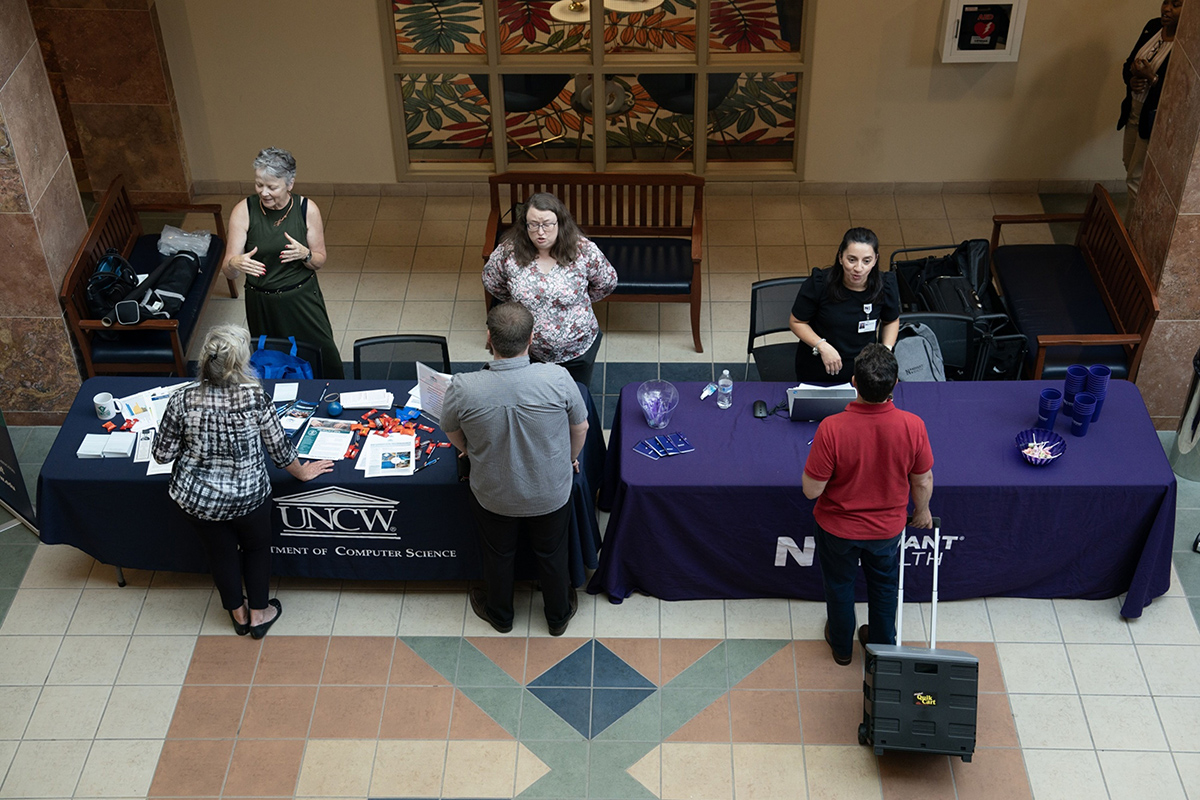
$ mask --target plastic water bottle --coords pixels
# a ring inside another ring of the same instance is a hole
[[[733,382],[728,370],[724,370],[718,382],[718,407],[722,409],[727,409],[731,407],[732,401]]]

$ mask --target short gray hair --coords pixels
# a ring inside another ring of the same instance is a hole
[[[290,182],[294,180],[296,171],[296,161],[290,152],[279,148],[269,147],[260,151],[253,163],[254,170],[263,170],[275,177]]]

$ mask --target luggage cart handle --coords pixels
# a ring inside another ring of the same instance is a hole
[[[933,581],[931,600],[931,620],[930,649],[936,648],[936,620],[938,593],[938,565],[940,558],[940,517],[932,516],[932,523],[934,532]],[[896,616],[896,645],[903,645],[902,632],[904,593],[904,554],[905,534],[912,519],[910,515],[906,520],[905,530],[901,534],[899,552],[898,596]]]

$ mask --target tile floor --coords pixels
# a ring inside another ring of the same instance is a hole
[[[0,798],[286,797],[623,798],[1200,798],[1200,635],[1192,614],[1200,601],[1200,558],[1189,549],[1200,524],[1200,484],[1181,480],[1173,588],[1134,622],[1119,619],[1119,601],[991,599],[942,604],[938,620],[941,643],[976,653],[981,663],[978,749],[971,764],[936,756],[875,756],[854,741],[861,710],[861,651],[849,668],[834,667],[821,637],[825,612],[818,603],[778,600],[667,602],[636,596],[618,607],[587,595],[565,638],[547,637],[537,596],[523,589],[515,633],[499,637],[470,613],[463,586],[389,585],[281,579],[275,589],[288,611],[263,643],[233,636],[207,576],[127,571],[128,587],[116,588],[111,570],[70,548],[46,547],[0,513]],[[714,194],[709,200],[710,236],[704,320],[705,354],[691,351],[686,316],[667,306],[599,308],[606,335],[596,396],[610,399],[623,383],[657,373],[682,379],[729,364],[744,364],[749,282],[831,261],[836,238],[851,222],[872,225],[888,243],[885,250],[988,234],[991,213],[1042,209],[1037,195],[793,197]],[[396,330],[446,332],[455,362],[482,361],[482,303],[477,277],[483,208],[478,198],[337,198],[318,199],[328,216],[332,259],[321,279],[342,341]],[[11,429],[30,489],[55,429]],[[242,320],[237,302],[211,303],[208,322]],[[924,634],[929,608],[909,606],[909,634]]]

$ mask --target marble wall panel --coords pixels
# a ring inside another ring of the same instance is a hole
[[[33,213],[48,271],[49,289],[57,295],[63,279],[87,230],[87,223],[70,161],[65,158]]]
[[[1185,6],[1185,13],[1181,14],[1172,53],[1185,55],[1195,69],[1200,70],[1200,14],[1193,10],[1188,14]]]
[[[1200,215],[1193,214],[1180,215],[1176,218],[1172,237],[1158,289],[1160,308],[1160,319],[1189,319],[1200,320],[1200,272],[1195,268],[1200,261]]]
[[[56,317],[0,317],[0,400],[4,403],[5,420],[10,424],[59,424],[69,409],[81,383],[63,318]]]
[[[4,265],[4,279],[0,281],[0,317],[62,317],[56,293],[51,287],[51,282],[33,216],[28,214],[1,214],[0,219],[0,264]]]
[[[1200,344],[1200,320],[1159,320],[1155,326],[1141,364],[1137,385],[1159,430],[1174,429],[1181,414],[1193,372],[1192,359]]]
[[[170,109],[164,105],[104,105],[75,104],[73,108],[92,188],[98,190],[107,187],[116,174],[124,173],[129,191],[141,200],[146,199],[144,193],[152,193],[176,198],[174,202],[187,202],[188,187],[180,157],[180,146]]]
[[[29,10],[24,0],[0,0],[0,18],[3,22],[0,26],[0,87],[7,81],[21,59],[25,57],[28,51],[37,41]]]
[[[61,9],[44,7],[33,10],[33,19],[41,41],[50,43],[54,59],[65,80],[68,95],[73,103],[167,103],[167,93],[164,76],[149,9],[127,10]]]
[[[1185,58],[1172,61],[1159,105],[1159,110],[1149,144],[1149,150],[1168,193],[1178,208],[1193,162],[1200,125],[1200,79],[1193,65]]]
[[[1161,279],[1163,266],[1172,236],[1176,215],[1176,210],[1157,171],[1157,164],[1147,157],[1141,185],[1137,199],[1128,217],[1127,227],[1136,248],[1149,274],[1152,285],[1157,286]]]
[[[11,139],[3,117],[2,109],[0,109],[0,213],[9,213],[30,212],[30,206],[25,191],[24,182],[17,164]]]
[[[66,147],[53,98],[42,60],[32,53],[21,61],[6,84],[0,90],[0,112],[3,116],[12,142],[18,166],[24,179],[26,193],[31,207],[37,203],[66,152]]]

